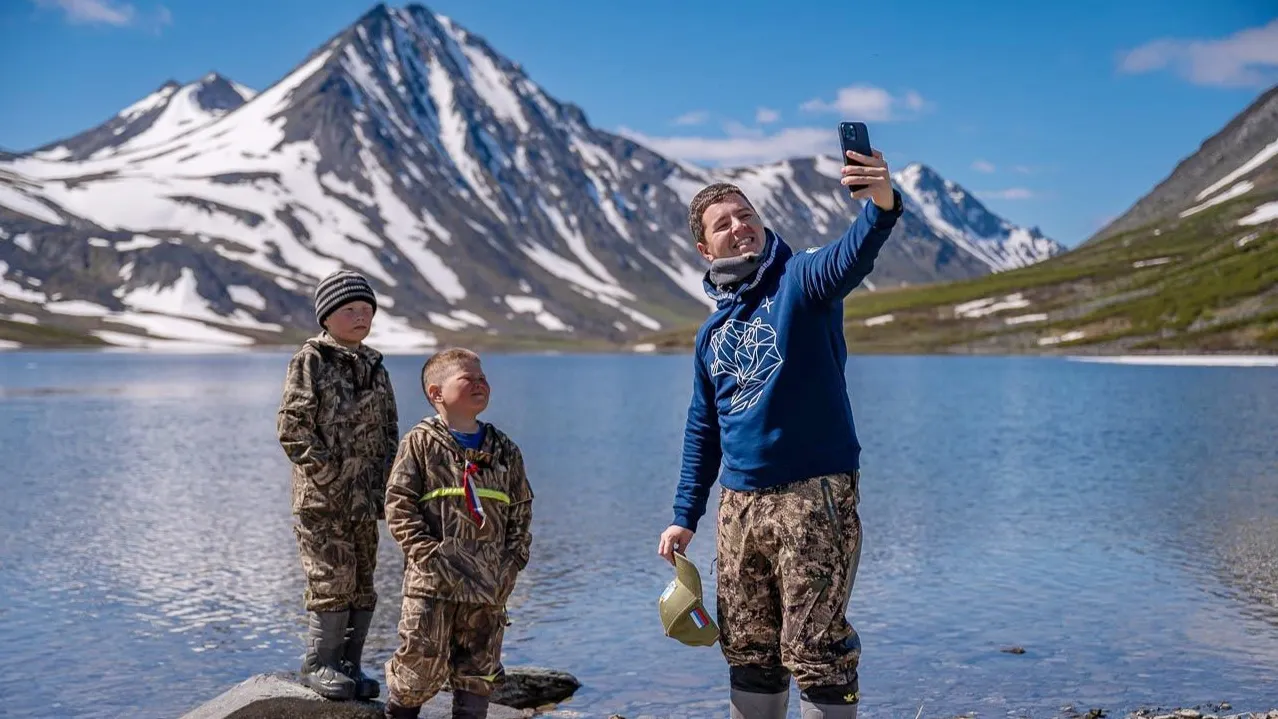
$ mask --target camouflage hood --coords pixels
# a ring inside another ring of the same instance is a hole
[[[303,345],[310,347],[330,358],[336,358],[348,362],[364,361],[371,371],[382,365],[384,358],[381,352],[363,343],[354,349],[344,346],[329,334],[324,331],[304,341]]]
[[[487,422],[479,421],[480,426],[484,429],[483,440],[478,450],[472,450],[461,446],[441,417],[435,416],[422,420],[418,425],[424,434],[439,445],[439,451],[451,457],[452,461],[459,463],[470,461],[484,467],[492,466],[496,463],[504,464],[510,462],[511,447],[509,442],[500,431]]]

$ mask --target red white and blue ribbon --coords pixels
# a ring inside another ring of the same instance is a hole
[[[474,463],[468,461],[464,469],[462,481],[466,506],[471,518],[482,529],[486,523],[486,516],[474,484],[474,477],[478,472],[478,466]]]

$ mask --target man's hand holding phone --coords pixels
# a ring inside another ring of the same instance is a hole
[[[872,150],[873,156],[867,156],[849,149],[845,154],[847,159],[858,164],[845,164],[841,171],[842,176],[840,183],[845,186],[864,185],[861,189],[852,192],[852,197],[859,199],[869,198],[882,210],[894,210],[895,201],[889,169],[880,151]]]

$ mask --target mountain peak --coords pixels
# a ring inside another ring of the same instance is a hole
[[[894,179],[903,190],[909,190],[909,194],[916,194],[926,192],[948,192],[951,188],[951,183],[930,166],[916,161],[908,164],[900,170],[894,173]]]
[[[923,182],[942,182],[944,178],[930,165],[917,161],[908,164],[897,172],[903,177]]]
[[[378,322],[400,348],[432,345],[437,333],[630,339],[635,333],[702,316],[710,303],[703,290],[704,261],[686,239],[686,203],[708,181],[738,180],[781,234],[807,246],[831,242],[845,229],[857,203],[838,184],[837,158],[796,158],[753,168],[704,172],[589,124],[583,109],[551,96],[480,36],[418,4],[395,9],[378,3],[255,96],[212,71],[195,83],[173,85],[62,146],[60,156],[22,159],[5,166],[23,181],[14,210],[43,223],[80,221],[92,234],[75,235],[55,228],[33,238],[106,249],[111,269],[95,270],[89,286],[120,323],[152,321],[152,311],[219,325],[217,336],[236,343],[249,341],[245,335],[308,327],[308,286],[340,266],[365,272],[388,310]],[[998,232],[978,233],[970,224],[933,225],[924,204],[912,202],[895,240],[878,259],[874,284],[885,286],[982,275],[1009,263],[1002,261],[1014,227],[993,218]],[[63,294],[59,277],[27,264],[48,291]],[[932,169],[919,164],[905,172],[944,185]],[[70,192],[61,178],[77,178]]]
[[[1174,222],[1221,203],[1244,197],[1258,197],[1257,202],[1278,187],[1278,123],[1278,85],[1274,85],[1262,93],[1246,108],[1216,133],[1202,142],[1197,151],[1181,160],[1161,182],[1119,216],[1086,241],[1089,243],[1156,223]]]
[[[210,72],[197,81],[183,84],[172,78],[166,80],[154,91],[123,109],[104,124],[75,136],[50,143],[31,152],[32,156],[46,160],[75,160],[100,159],[122,153],[153,146],[197,128],[240,107],[255,96],[254,91],[230,80],[216,72]]]
[[[919,162],[913,162],[894,174],[893,178],[901,192],[907,208],[923,217],[934,228],[957,245],[967,250],[995,271],[1027,265],[1064,252],[1064,246],[1042,235],[1038,228],[1027,229],[1017,226],[994,214],[970,192],[956,183],[946,179],[929,166]]]
[[[216,115],[234,110],[241,106],[255,95],[253,91],[228,79],[216,72],[210,72],[194,84],[193,94],[195,103],[202,109]]]

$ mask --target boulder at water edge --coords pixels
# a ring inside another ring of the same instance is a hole
[[[253,676],[183,716],[181,719],[383,719],[383,705],[381,701],[333,701],[325,699],[312,690],[297,683],[295,674],[291,671]],[[451,694],[442,692],[423,707],[420,716],[424,719],[449,719],[451,715]],[[531,713],[493,701],[488,712],[489,719],[522,719]]]
[[[575,677],[565,672],[539,667],[508,667],[505,679],[496,689],[490,698],[491,702],[521,709],[534,709],[563,702],[571,697],[582,686]]]

